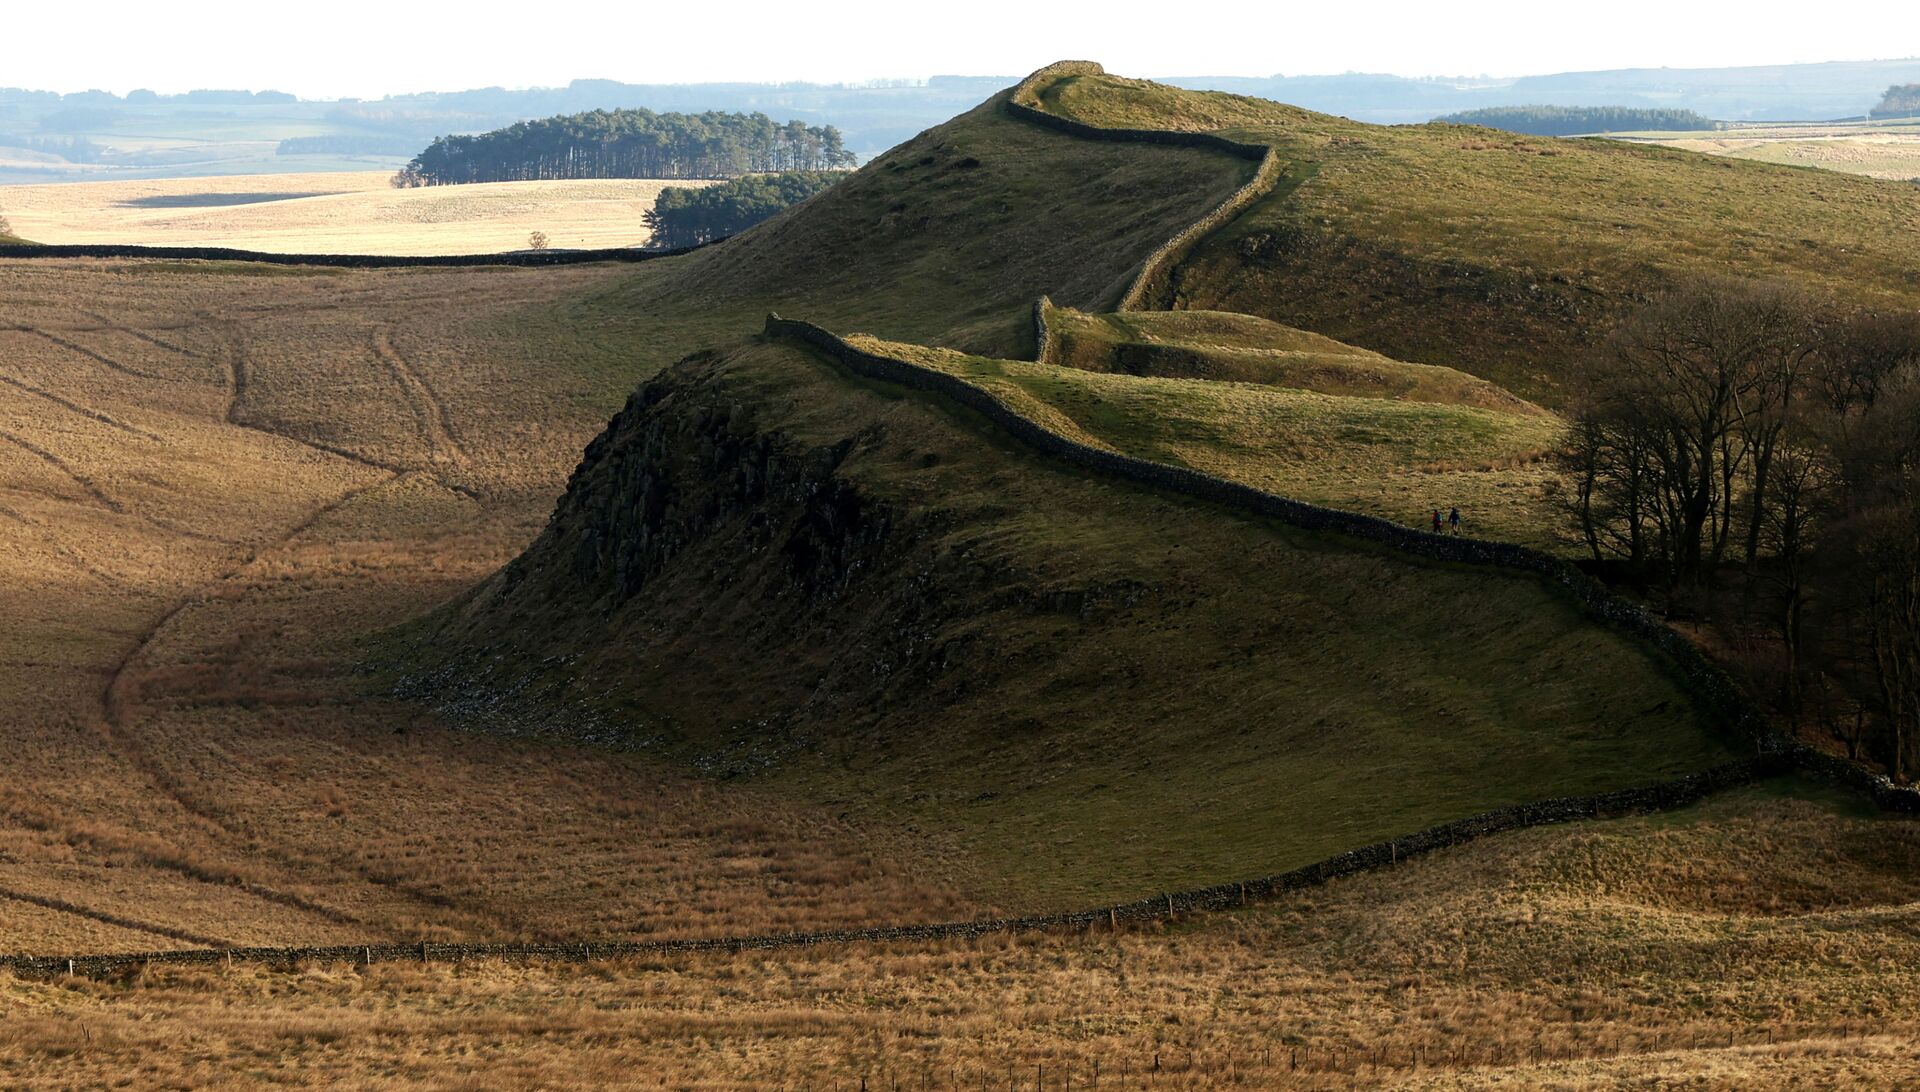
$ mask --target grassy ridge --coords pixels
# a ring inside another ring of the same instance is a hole
[[[1089,371],[1253,383],[1315,391],[1326,394],[1481,407],[1510,413],[1537,414],[1543,411],[1491,383],[1451,368],[1402,362],[1319,335],[1252,316],[1210,311],[1131,312],[1096,315],[1053,307],[1047,320],[1060,339],[1056,363]]]
[[[1216,152],[1120,144],[1086,147],[1002,113],[1003,95],[900,146],[814,199],[716,247],[637,269],[620,287],[552,317],[558,337],[618,337],[634,356],[633,378],[642,378],[687,352],[756,333],[770,310],[908,340],[1010,356],[1032,354],[1032,302],[1043,293],[1071,306],[1105,309],[1125,290],[1142,256],[1226,198],[1246,179],[1253,165]]]
[[[1178,306],[1258,314],[1395,356],[1457,366],[1523,394],[1549,400],[1620,309],[1664,281],[1704,272],[1792,278],[1866,306],[1913,307],[1920,299],[1920,272],[1912,263],[1911,240],[1920,235],[1920,190],[1907,186],[1607,141],[1568,141],[1454,126],[1375,127],[1241,96],[1195,92],[1108,76],[1073,76],[1058,82],[1040,95],[1049,109],[1091,124],[1216,130],[1237,139],[1272,143],[1290,160],[1290,182],[1201,246],[1175,278]]]
[[[857,339],[865,348],[949,371],[994,392],[1024,415],[1074,440],[1151,460],[1198,469],[1312,503],[1359,511],[1409,525],[1423,525],[1434,509],[1461,508],[1471,534],[1554,549],[1558,515],[1549,498],[1550,469],[1544,459],[1563,427],[1559,419],[1528,405],[1523,413],[1475,405],[1324,392],[1268,383],[1214,381],[1094,372],[1074,367],[995,359],[871,339]],[[1452,372],[1470,394],[1487,385]],[[1381,371],[1420,368],[1378,358]]]
[[[455,693],[537,693],[548,706],[602,708],[645,748],[877,820],[947,833],[990,878],[990,896],[1017,908],[1070,906],[1284,868],[1378,838],[1508,802],[1638,783],[1720,761],[1726,746],[1698,723],[1666,673],[1630,641],[1598,629],[1532,579],[1410,562],[1067,471],[978,427],[943,403],[859,382],[794,348],[761,344],[674,369],[600,443],[542,541],[422,644],[436,651],[481,641],[505,659],[478,661]],[[817,468],[746,506],[730,490],[781,468]],[[666,510],[625,491],[640,454]],[[636,543],[676,543],[669,557],[619,554]]]

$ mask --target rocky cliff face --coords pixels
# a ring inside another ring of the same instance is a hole
[[[595,594],[602,610],[618,610],[696,544],[749,556],[772,556],[775,571],[756,574],[783,586],[781,597],[810,602],[843,593],[864,572],[883,562],[894,515],[834,473],[858,441],[851,438],[815,447],[775,433],[758,431],[748,409],[703,400],[697,390],[681,390],[688,374],[701,364],[692,360],[676,376],[645,384],[587,450],[541,543],[506,569],[499,594],[507,596],[532,573],[548,575],[546,594]],[[557,582],[556,563],[563,557],[566,580]]]
[[[1079,611],[1086,593],[1035,592],[1019,574],[966,548],[964,521],[932,490],[907,500],[898,487],[939,466],[939,454],[917,448],[890,421],[848,420],[826,429],[793,429],[759,397],[743,397],[734,360],[702,354],[641,387],[586,451],[547,529],[529,549],[465,601],[435,620],[417,651],[430,667],[411,676],[405,688],[449,708],[469,723],[516,731],[535,730],[677,750],[704,762],[720,751],[804,746],[810,725],[832,724],[835,734],[859,734],[953,700],[979,681],[951,669],[974,643],[983,614]]]

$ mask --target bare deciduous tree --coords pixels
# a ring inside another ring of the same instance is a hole
[[[1574,499],[1583,537],[1598,557],[1605,551],[1659,565],[1671,594],[1719,565],[1736,533],[1743,533],[1747,558],[1758,555],[1770,482],[1807,360],[1814,354],[1813,309],[1801,293],[1782,286],[1732,281],[1704,281],[1670,292],[1621,326],[1606,357],[1596,363],[1578,399],[1566,462],[1577,482]]]

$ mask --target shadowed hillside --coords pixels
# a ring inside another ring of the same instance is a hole
[[[762,344],[687,361],[645,386],[588,453],[548,529],[525,556],[424,632],[425,649],[468,648],[419,685],[454,713],[503,730],[584,733],[868,814],[950,831],[1005,882],[1005,898],[1056,906],[1271,870],[1492,805],[1642,782],[1723,759],[1727,744],[1701,727],[1674,682],[1627,638],[1597,628],[1531,578],[1417,563],[1062,470],[933,400],[859,382],[801,349]]]

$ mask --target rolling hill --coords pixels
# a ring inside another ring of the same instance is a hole
[[[1914,282],[1895,239],[1916,199],[1902,188],[1618,144],[1543,154],[1460,129],[1381,130],[1251,99],[1179,91],[1062,64],[911,140],[818,197],[720,245],[635,266],[354,271],[232,263],[9,261],[10,327],[0,331],[0,521],[8,767],[34,773],[0,785],[0,939],[13,952],[365,943],[364,959],[124,970],[102,980],[0,977],[0,995],[25,1013],[0,1057],[6,1081],[80,1083],[106,1070],[199,1084],[230,1074],[315,1081],[588,1083],[651,1076],[693,1087],[891,1083],[963,1088],[1010,1071],[1083,1082],[1094,1064],[1165,1074],[1165,1085],[1627,1081],[1657,1071],[1749,1086],[1899,1072],[1920,1021],[1901,1000],[1911,927],[1912,825],[1797,778],[1746,786],[1678,812],[1523,831],[1403,861],[1405,835],[1523,804],[1762,768],[1736,700],[1569,569],[1495,543],[1345,533],[1165,483],[1190,470],[1399,521],[1478,488],[1487,532],[1538,542],[1533,457],[1553,439],[1557,387],[1624,302],[1696,269],[1786,271],[1867,300],[1906,300]],[[1034,933],[738,951],[742,935],[979,919],[1142,899],[1330,860],[1382,868],[1233,912]],[[715,950],[593,964],[437,962],[428,945],[541,938],[586,961],[600,938],[737,938]],[[1065,444],[1160,473],[1130,478],[1060,456]],[[374,965],[373,941],[421,944],[418,963]],[[1594,815],[1561,801],[1526,813],[1554,820]],[[1599,810],[1673,803],[1662,789]]]
[[[1867,179],[1605,141],[1567,141],[1453,126],[1378,127],[1228,94],[1193,92],[1105,75],[1091,68],[1062,74],[1038,92],[1046,110],[1090,124],[1210,131],[1273,147],[1286,169],[1272,193],[1207,241],[1180,269],[1171,302],[1176,308],[1231,311],[1273,319],[1393,356],[1456,367],[1551,405],[1562,382],[1626,306],[1673,279],[1705,271],[1796,281],[1865,306],[1913,307],[1920,302],[1920,277],[1911,260],[1911,241],[1920,231],[1920,189]]]

